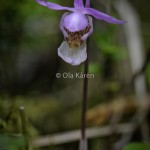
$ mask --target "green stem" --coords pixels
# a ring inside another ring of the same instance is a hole
[[[25,146],[25,150],[29,150],[30,149],[29,146],[28,133],[27,128],[26,115],[24,109],[24,107],[22,106],[19,108],[21,121],[22,127],[22,133],[25,139],[25,143],[26,141]]]

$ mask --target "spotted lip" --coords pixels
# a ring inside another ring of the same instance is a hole
[[[75,32],[70,32],[69,30],[65,28],[66,33],[67,31],[68,37],[64,39],[67,41],[67,42],[70,48],[76,48],[80,47],[83,42],[83,40],[81,40],[81,37],[87,33],[88,33],[91,27],[89,26],[88,26],[83,30]]]

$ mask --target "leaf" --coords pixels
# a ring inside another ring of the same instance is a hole
[[[24,136],[15,136],[7,134],[0,134],[0,150],[4,150],[2,149],[7,150],[19,150],[20,147],[24,147],[25,145],[25,141],[23,137]]]
[[[149,88],[150,86],[150,65],[148,65],[146,69],[146,76]]]
[[[99,65],[101,64],[96,63],[92,63],[90,64],[89,65],[89,73],[100,73],[102,70],[101,66]]]
[[[131,143],[127,145],[122,149],[125,150],[150,150],[150,144],[140,143]]]

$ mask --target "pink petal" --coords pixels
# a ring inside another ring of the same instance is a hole
[[[86,0],[85,8],[86,6],[86,8],[90,7],[90,0]]]
[[[75,9],[74,8],[66,7],[60,5],[50,2],[48,2],[44,0],[36,0],[36,2],[37,2],[41,5],[48,7],[49,9],[56,10],[65,10],[74,11]]]
[[[91,8],[85,8],[84,11],[85,14],[91,15],[97,19],[107,21],[105,22],[116,24],[121,24],[125,23],[125,21],[119,20],[110,16],[95,9]]]
[[[84,0],[74,0],[74,7],[77,8],[82,8],[80,9],[84,8],[83,1]]]

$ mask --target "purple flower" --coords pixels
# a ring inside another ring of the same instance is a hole
[[[97,19],[99,20],[103,20],[109,23],[117,24],[121,24],[125,22],[112,17],[106,14],[92,8],[90,8],[90,0],[86,0],[86,2],[85,7],[82,0],[74,0],[74,8],[66,7],[53,3],[42,0],[36,0],[38,3],[49,8],[49,9],[58,10],[67,10],[71,12],[68,12],[64,13],[60,21],[60,28],[63,33],[65,39],[62,43],[58,49],[58,54],[63,60],[72,65],[78,65],[86,60],[87,56],[86,47],[86,40],[93,31],[93,25],[92,16]]]

